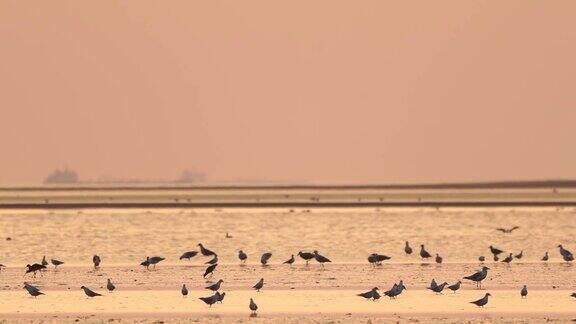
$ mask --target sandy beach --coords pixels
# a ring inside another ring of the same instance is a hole
[[[571,248],[576,245],[572,224],[573,208],[365,208],[268,209],[158,209],[0,210],[0,262],[7,266],[0,274],[0,319],[10,321],[46,320],[55,322],[80,320],[99,321],[161,321],[242,322],[248,319],[269,322],[377,322],[400,321],[494,322],[507,321],[540,322],[545,320],[566,321],[576,318],[575,303],[569,296],[576,288],[576,267],[562,261],[556,247],[560,243]],[[474,272],[483,265],[491,267],[490,273],[481,291],[465,279],[460,292],[437,295],[426,289],[431,279],[453,283]],[[195,250],[199,241],[218,253],[220,262],[214,276],[209,281],[202,278],[209,257],[197,256],[190,261],[177,259],[184,251]],[[355,295],[376,286],[385,291],[399,280],[404,280],[408,290],[395,300],[383,298],[376,302],[367,301]],[[293,266],[281,264],[292,254],[316,248],[333,261],[323,268],[314,262],[307,267],[299,257]],[[42,255],[63,260],[65,264],[55,271],[52,266],[41,275],[23,277],[25,264],[41,261]],[[204,286],[221,278],[225,281],[221,289],[227,293],[224,303],[210,308],[197,298],[210,295]],[[509,264],[493,261],[488,247],[492,244],[516,254],[523,250],[524,257]],[[443,264],[420,260],[417,254],[421,242],[433,254],[438,253],[445,259]],[[161,255],[167,259],[150,271],[138,265],[145,256]],[[382,266],[372,267],[365,259],[373,251],[393,257]],[[32,299],[22,288],[23,280],[37,285],[47,295]],[[468,302],[482,297],[486,291],[494,295],[486,309],[479,309]],[[258,318],[249,318],[248,299],[253,297],[260,306]],[[80,289],[82,284],[105,295],[89,301]],[[258,262],[263,252],[272,252],[271,265],[263,268]],[[96,271],[90,266],[93,253],[102,256],[102,267]],[[241,265],[237,258],[237,249],[243,249],[249,256],[247,265]],[[112,278],[118,289],[110,294],[105,291],[106,278]],[[416,253],[408,256],[403,253],[404,240],[410,241]],[[504,234],[494,229],[517,225],[521,228],[511,234]],[[260,278],[265,278],[265,287],[261,293],[250,288]],[[529,297],[521,300],[519,290],[525,283],[529,288]],[[190,295],[183,299],[179,289],[184,282],[190,290]],[[540,262],[545,250],[550,253],[550,262]],[[477,260],[481,254],[488,260],[483,264]],[[225,238],[227,232],[233,237]]]

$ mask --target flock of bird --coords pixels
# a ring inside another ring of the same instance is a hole
[[[200,243],[198,243],[199,251],[187,251],[180,256],[180,260],[185,259],[189,260],[200,254],[211,259],[205,263],[209,266],[204,270],[203,278],[212,277],[218,265],[218,255]],[[198,298],[211,307],[218,302],[223,303],[226,293],[220,292],[223,280],[221,279],[205,288],[212,291],[213,295]],[[311,252],[299,251],[297,256],[304,260],[307,267],[311,260],[316,260],[324,269],[324,264],[332,261],[315,250]],[[446,287],[454,293],[460,289],[462,281],[458,281],[451,285],[446,282],[438,284],[433,278],[431,284],[426,288],[440,295]],[[487,278],[489,267],[483,266],[480,270],[468,276],[462,277],[475,283],[478,289],[482,289],[482,282]],[[49,264],[44,255],[40,263],[28,264],[25,275],[31,273],[35,277],[37,272],[41,273],[46,270]],[[398,297],[406,288],[402,280],[382,293],[392,299]],[[382,262],[391,259],[391,257],[377,253],[373,253],[368,256],[368,262],[374,266],[382,265]],[[139,264],[149,270],[165,259],[164,257],[154,256],[148,257]],[[368,291],[357,295],[366,299],[376,301],[381,297],[378,286]],[[33,298],[45,294],[38,288],[25,281],[23,287]],[[558,244],[560,254],[564,261],[569,262],[574,261],[574,254]],[[487,303],[491,293],[486,293],[483,298],[469,302],[483,308]],[[273,254],[267,251],[261,255],[260,260],[261,266],[267,266]],[[499,257],[504,251],[491,245],[489,249],[493,256],[494,261],[499,261]],[[83,286],[81,288],[88,298],[103,296],[87,287]],[[512,252],[500,262],[510,263],[514,258],[519,259],[524,255],[522,251],[514,256]],[[421,244],[419,254],[423,260],[433,257]],[[238,258],[243,265],[247,262],[248,256],[243,250],[238,250]],[[102,260],[99,255],[94,255],[92,261],[95,270],[99,269]],[[256,316],[258,307],[251,297],[249,307],[252,316]],[[258,292],[264,287],[264,278],[261,278],[252,288]],[[116,288],[112,280],[108,277],[106,287],[109,292],[113,292]],[[405,242],[404,253],[409,256],[414,252],[409,242]],[[520,291],[521,298],[526,298],[529,292],[525,284]],[[51,259],[50,263],[56,268],[65,263],[57,259]],[[181,288],[181,293],[185,298],[188,294],[188,289],[184,283]],[[295,254],[282,263],[292,265],[295,261]],[[541,260],[546,262],[550,259],[547,251]],[[442,257],[436,254],[435,262],[442,263]],[[482,263],[486,258],[480,255],[479,259]],[[576,292],[570,295],[576,299]],[[4,266],[0,264],[0,270]],[[226,237],[230,237],[228,233]]]

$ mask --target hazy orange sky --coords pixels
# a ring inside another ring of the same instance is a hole
[[[307,1],[188,1],[118,1],[0,0],[0,184],[38,183],[52,170],[66,165],[76,170],[83,179],[110,178],[173,179],[184,169],[203,170],[213,182],[246,179],[328,183],[389,183],[559,178],[576,178],[576,1],[404,1]]]

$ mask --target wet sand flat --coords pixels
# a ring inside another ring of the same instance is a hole
[[[540,322],[546,318],[565,322],[576,316],[576,302],[568,296],[576,290],[576,265],[562,262],[556,246],[561,243],[572,250],[576,248],[574,208],[412,208],[224,209],[92,209],[70,210],[0,210],[0,263],[8,265],[0,274],[0,319],[12,321],[42,320],[63,321],[85,320],[106,321],[117,319],[130,322],[143,320],[221,322],[239,322],[248,320],[248,301],[252,296],[260,306],[261,314],[257,321],[288,322],[428,321],[464,322],[471,320],[481,322],[517,321]],[[196,250],[199,242],[219,253],[220,263],[211,282],[221,278],[225,281],[222,290],[227,293],[225,303],[210,309],[195,297],[210,295],[202,289],[209,281],[202,278],[208,257],[196,257],[190,261],[177,259],[184,251]],[[485,264],[491,268],[483,290],[477,290],[473,284],[465,281],[459,294],[438,296],[425,289],[431,279],[452,283],[480,268],[479,255],[487,256]],[[354,295],[376,286],[386,289],[399,280],[404,280],[408,290],[397,300],[382,299],[374,304]],[[315,261],[306,267],[299,257],[292,267],[282,264],[292,253],[316,249],[333,260],[322,269]],[[23,277],[25,264],[40,261],[43,255],[67,262],[55,272],[52,266],[42,275]],[[523,250],[525,256],[509,265],[492,261],[488,247],[490,243],[515,254]],[[85,285],[101,292],[105,291],[106,278],[112,278],[119,290],[96,300],[87,300],[79,287]],[[417,254],[422,242],[431,254],[439,253],[445,259],[442,265],[433,264],[433,260],[421,261]],[[29,297],[21,287],[24,280],[39,286],[47,295],[36,299]],[[145,257],[154,255],[166,257],[153,272],[138,265]],[[369,265],[365,258],[374,252],[388,255],[393,258],[377,268]],[[481,297],[487,290],[495,296],[486,309],[480,310],[467,302]],[[273,252],[270,266],[264,268],[257,262],[263,252]],[[98,272],[91,269],[92,254],[99,254],[104,262]],[[266,278],[264,292],[256,293],[249,288],[260,278]],[[249,254],[248,265],[241,266],[237,258],[237,249],[242,249]],[[403,252],[404,240],[410,241],[416,252],[408,257]],[[191,289],[191,296],[183,300],[179,292],[183,282]],[[521,228],[510,234],[504,234],[494,229],[515,225]],[[527,300],[520,299],[519,290],[526,283],[531,291]],[[551,261],[544,263],[539,260],[547,250]],[[227,231],[232,237],[224,238]]]

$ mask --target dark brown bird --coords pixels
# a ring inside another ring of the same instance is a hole
[[[221,285],[224,281],[221,279],[215,283],[205,288],[213,291],[217,291],[219,290]]]
[[[264,279],[262,278],[252,287],[255,289],[259,292],[261,288],[262,289],[264,285]]]
[[[484,297],[478,300],[470,302],[471,303],[477,305],[479,307],[484,307],[488,302],[488,297],[492,295],[490,293],[486,293]]]
[[[406,255],[409,255],[413,253],[413,249],[410,246],[408,241],[405,242],[405,246],[404,250]]]
[[[523,288],[522,288],[520,293],[522,298],[526,298],[528,294],[527,286],[525,285],[524,284]]]
[[[203,254],[201,255],[208,256],[215,255],[216,253],[206,248],[200,243],[198,243],[199,248],[200,246],[200,252]]]
[[[184,259],[188,259],[189,262],[191,258],[195,257],[198,253],[198,251],[187,251],[182,254],[179,259],[181,260]]]
[[[94,255],[92,260],[94,265],[94,269],[95,269],[99,268],[101,261],[101,260],[100,256],[96,255]]]
[[[541,261],[547,261],[549,260],[549,256],[547,251],[546,251],[544,256],[542,257]]]
[[[84,286],[81,286],[81,288],[89,298],[100,296],[103,296],[100,294],[95,292]]]
[[[250,298],[250,302],[249,307],[251,311],[252,316],[256,316],[257,315],[257,311],[258,307],[255,302],[254,302],[252,298]]]
[[[320,263],[323,268],[325,263],[331,262],[331,260],[319,254],[318,251],[315,250],[313,253],[314,253],[314,258],[315,256],[316,261]]]
[[[269,252],[265,252],[267,253],[262,254],[261,258],[261,262],[262,266],[267,266],[267,264],[272,255],[273,254]]]
[[[502,253],[504,252],[502,250],[495,247],[491,245],[489,247],[492,254],[496,256]]]
[[[186,297],[188,294],[188,290],[185,284],[184,283],[181,289],[181,294],[184,296],[182,297]]]
[[[510,252],[509,256],[508,256],[500,262],[504,262],[509,264],[509,263],[513,261],[513,254],[511,253]]]
[[[200,297],[199,299],[206,303],[210,307],[217,302],[219,297],[218,293],[217,293],[213,295],[208,297]]]
[[[212,277],[213,273],[218,265],[219,264],[214,264],[207,267],[203,276],[205,278],[207,277],[205,276],[211,275]]]
[[[425,248],[423,244],[421,244],[420,255],[422,259],[426,259],[431,257],[430,253],[425,250]]]
[[[242,250],[239,250],[238,253],[238,258],[239,258],[241,262],[246,263],[246,261],[248,257],[246,253]]]
[[[64,262],[56,259],[51,259],[51,263],[55,266],[55,269],[60,265],[64,264]]]
[[[35,263],[31,265],[26,265],[27,269],[25,273],[25,274],[32,273],[33,273],[34,278],[36,276],[36,272],[43,270],[41,269],[46,269],[46,266],[45,266],[41,264]],[[42,276],[42,273],[41,274]]]
[[[523,256],[523,250],[521,250],[521,252],[519,254],[515,255],[516,260],[517,259],[521,259]]]
[[[300,251],[298,254],[300,257],[306,261],[306,265],[308,265],[310,260],[314,258],[315,257],[313,253],[306,252]]]
[[[283,264],[287,264],[292,265],[295,261],[294,255],[292,254],[290,259],[287,260],[283,262]]]

